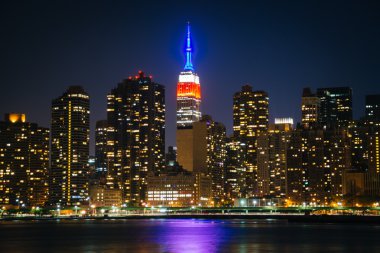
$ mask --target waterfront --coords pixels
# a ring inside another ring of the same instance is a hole
[[[380,252],[380,244],[378,240],[380,233],[380,226],[374,225],[289,223],[285,221],[271,220],[250,220],[244,219],[228,220],[206,219],[146,219],[142,220],[67,220],[45,221],[1,221],[0,226],[0,252],[323,252]]]

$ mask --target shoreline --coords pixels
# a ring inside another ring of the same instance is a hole
[[[273,215],[253,215],[231,214],[226,215],[224,214],[191,214],[177,215],[165,214],[163,215],[138,215],[116,216],[96,216],[74,217],[67,216],[55,217],[41,217],[37,216],[15,217],[4,217],[0,218],[0,223],[4,221],[58,221],[62,220],[73,221],[98,220],[106,221],[111,220],[113,221],[118,220],[137,220],[168,219],[196,219],[203,220],[207,219],[220,220],[231,220],[235,219],[242,220],[264,220],[285,221],[289,223],[325,223],[348,224],[346,223],[355,224],[367,224],[380,225],[380,216],[339,215],[289,215],[285,214],[283,215],[279,214]]]

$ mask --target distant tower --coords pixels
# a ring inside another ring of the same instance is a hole
[[[194,68],[192,62],[192,47],[190,29],[190,25],[188,22],[187,31],[186,56],[186,63],[184,67],[184,71],[180,72],[179,79],[177,86],[177,128],[184,128],[191,127],[192,123],[200,120],[201,118],[200,106],[201,100],[201,92],[199,79],[198,75],[194,72]]]
[[[71,86],[64,94],[52,101],[51,136],[51,149],[50,190],[50,204],[73,205],[84,204],[88,203],[88,177],[89,141],[90,127],[89,118],[90,114],[89,105],[89,96],[81,86]]]
[[[376,94],[378,95],[367,95],[365,98],[365,113],[366,121],[371,125],[379,125],[380,121],[380,94]]]
[[[321,88],[317,89],[317,95],[320,100],[320,107],[318,121],[322,126],[330,126],[347,127],[352,120],[353,116],[352,111],[352,89],[348,87],[334,87],[332,88]]]
[[[95,168],[97,176],[103,175],[106,173],[107,169],[107,126],[108,128],[107,120],[100,120],[96,122],[95,137]]]
[[[304,88],[302,96],[302,104],[301,106],[302,116],[301,120],[304,127],[308,128],[311,126],[316,125],[318,118],[319,109],[320,105],[320,100],[316,95],[311,92],[310,88]]]

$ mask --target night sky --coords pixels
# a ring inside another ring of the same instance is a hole
[[[202,91],[202,110],[227,126],[228,133],[232,133],[232,96],[245,84],[251,84],[255,90],[266,90],[270,95],[270,117],[292,117],[299,121],[302,88],[308,86],[314,89],[318,87],[349,86],[353,88],[354,100],[354,118],[360,118],[364,112],[364,95],[380,93],[380,2],[353,1],[186,1],[16,1],[1,2],[0,13],[0,53],[0,115],[9,112],[22,112],[27,114],[27,120],[49,128],[51,100],[59,96],[71,85],[82,85],[91,97],[91,124],[93,130],[96,120],[106,119],[106,95],[119,81],[142,70],[157,82],[166,85],[166,125],[167,145],[175,145],[175,110],[176,82],[185,62],[184,51],[187,21],[191,21],[194,52],[193,62],[200,77]]]

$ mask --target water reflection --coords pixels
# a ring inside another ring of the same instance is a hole
[[[204,252],[219,252],[221,241],[228,240],[227,231],[221,224],[214,221],[202,220],[204,221],[190,220],[177,220],[175,221],[162,221],[162,226],[159,226],[159,230],[157,234],[156,243],[160,244],[162,252],[181,252],[185,253]]]
[[[88,220],[49,222],[0,222],[0,252],[129,252],[146,253],[165,252],[170,253],[211,252],[293,252],[380,252],[380,244],[377,239],[380,234],[380,228],[376,226],[362,225],[302,224],[288,224],[283,222],[269,221],[239,220],[193,220],[189,219],[167,220],[150,220],[113,220],[104,221]]]

